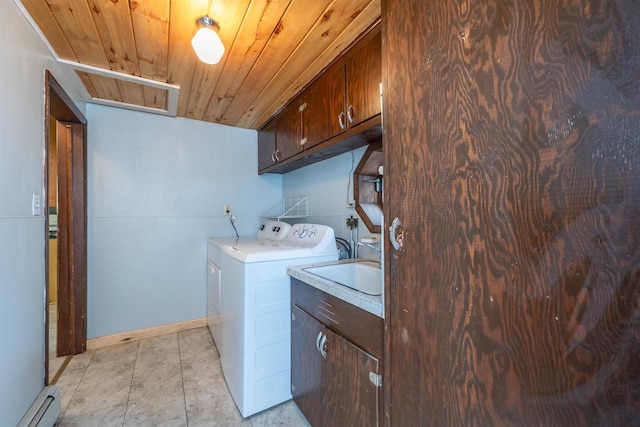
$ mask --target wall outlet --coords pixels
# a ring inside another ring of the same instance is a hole
[[[224,213],[227,217],[230,214],[231,210],[231,205],[229,204],[225,204],[224,207]]]

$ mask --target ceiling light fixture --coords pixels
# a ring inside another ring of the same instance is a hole
[[[208,16],[202,16],[195,21],[198,29],[191,42],[193,48],[198,58],[203,62],[209,64],[217,64],[223,55],[225,50],[224,46],[218,34],[219,26],[217,22]]]

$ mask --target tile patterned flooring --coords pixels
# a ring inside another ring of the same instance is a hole
[[[218,352],[206,327],[93,350],[73,357],[57,382],[62,389],[61,404],[61,415],[56,426],[217,426],[264,427],[271,426],[310,427],[296,405],[290,401],[245,419],[242,418],[231,397],[222,373]]]

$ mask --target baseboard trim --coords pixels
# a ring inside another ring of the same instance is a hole
[[[87,350],[92,350],[107,346],[140,340],[157,336],[175,333],[195,328],[207,326],[207,317],[179,322],[153,327],[132,331],[93,338],[87,340]]]

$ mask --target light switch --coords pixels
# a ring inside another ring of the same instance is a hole
[[[33,193],[32,198],[32,215],[35,216],[40,216],[42,213],[41,198],[39,194]]]

